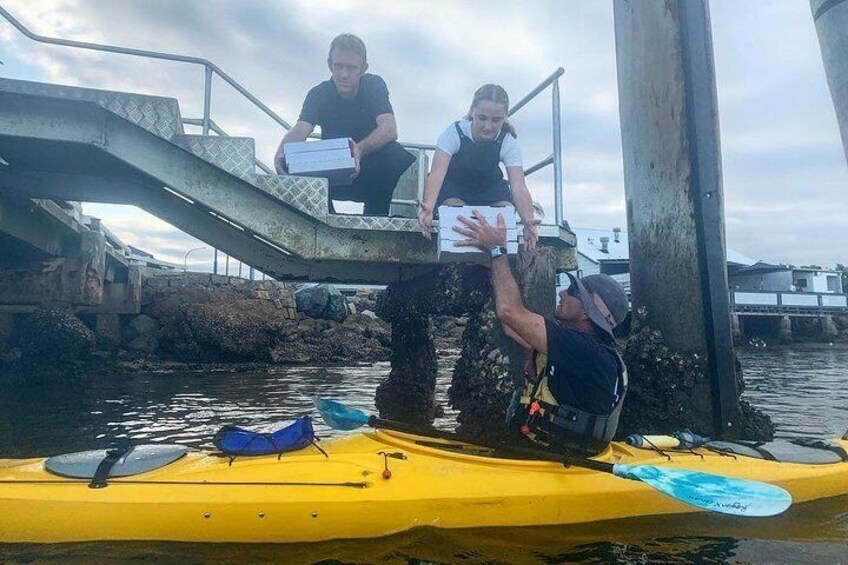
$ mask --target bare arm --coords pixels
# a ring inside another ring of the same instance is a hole
[[[435,203],[436,203],[440,191],[452,156],[446,152],[440,149],[436,149],[431,169],[426,178],[424,191],[421,203],[418,217],[422,233],[427,240],[431,239],[431,233]]]
[[[283,138],[276,152],[274,160],[276,170],[278,174],[285,174],[285,162],[284,145],[287,143],[305,141],[314,129],[314,125],[304,121],[298,121],[286,134]]]
[[[535,247],[538,240],[537,226],[540,222],[534,219],[531,196],[527,187],[523,168],[519,166],[507,167],[507,174],[512,192],[515,206],[522,220],[524,227],[524,240],[526,249],[531,250]]]
[[[524,346],[545,353],[547,352],[547,333],[544,318],[537,314],[526,309],[522,303],[518,287],[510,269],[506,254],[492,261],[491,274],[495,297],[497,313],[498,317],[511,336],[510,331],[522,340]]]
[[[356,144],[361,157],[378,150],[398,138],[396,121],[394,115],[390,113],[378,114],[375,119],[377,126],[369,135]]]
[[[544,318],[524,307],[517,284],[511,272],[507,256],[503,255],[492,261],[491,270],[492,285],[494,290],[497,314],[503,325],[523,341],[526,346],[541,352],[547,352],[547,332]],[[454,230],[469,238],[454,245],[461,246],[472,246],[488,252],[494,246],[506,246],[506,226],[502,215],[498,213],[497,228],[489,224],[481,213],[474,211],[477,223],[460,215],[458,219],[466,227],[454,227]]]
[[[533,349],[530,345],[514,332],[506,325],[502,323],[502,327],[504,331],[510,338],[516,342],[525,349]]]

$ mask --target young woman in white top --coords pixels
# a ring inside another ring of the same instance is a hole
[[[419,220],[424,237],[430,239],[434,210],[442,204],[480,206],[503,205],[513,203],[523,222],[523,236],[525,249],[532,250],[538,241],[537,224],[533,215],[532,200],[525,181],[522,157],[515,130],[507,119],[508,95],[500,85],[486,84],[476,91],[469,111],[465,118],[449,126],[439,137],[432,166],[425,184],[423,200],[420,206]],[[506,168],[508,181],[504,179],[500,163]]]

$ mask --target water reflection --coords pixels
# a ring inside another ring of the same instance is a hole
[[[738,354],[743,364],[746,387],[745,397],[771,415],[777,427],[776,435],[781,438],[804,437],[827,437],[842,436],[848,427],[848,348],[844,344],[835,346],[811,344],[788,347],[750,348],[739,348]]]

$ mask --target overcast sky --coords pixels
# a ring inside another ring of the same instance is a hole
[[[292,0],[278,1],[147,0],[4,0],[2,5],[37,34],[197,56],[212,60],[287,120],[294,122],[308,88],[329,77],[325,62],[329,40],[343,30],[360,35],[367,44],[371,70],[387,79],[402,141],[433,143],[440,132],[464,113],[477,86],[489,82],[501,83],[516,102],[561,65],[566,71],[562,85],[565,218],[575,227],[609,228],[626,225],[617,93],[612,2],[595,0],[463,1]],[[728,246],[755,259],[796,264],[848,264],[848,172],[807,0],[712,0],[711,9],[719,100]],[[203,70],[195,66],[36,44],[0,20],[0,74],[14,78],[178,97],[183,117],[201,117]],[[203,244],[135,208],[86,204],[85,212],[98,216],[125,241],[180,264],[186,251]],[[217,79],[213,87],[212,118],[230,134],[255,137],[259,156],[269,162],[284,130]],[[549,90],[514,117],[527,165],[546,157],[551,152],[550,97]],[[550,168],[528,178],[531,192],[554,216]],[[209,249],[192,253],[189,262],[198,266],[209,261]]]

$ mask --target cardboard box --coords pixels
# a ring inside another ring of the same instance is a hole
[[[489,253],[481,251],[474,247],[456,247],[454,243],[468,238],[453,230],[454,226],[463,227],[464,225],[457,219],[459,215],[472,219],[472,211],[479,210],[490,224],[497,225],[497,217],[498,213],[503,214],[507,229],[507,253],[515,255],[518,251],[518,233],[516,225],[515,210],[512,206],[499,207],[487,206],[440,206],[438,210],[439,218],[438,223],[437,246],[438,257],[440,262],[468,262],[473,263],[488,262],[490,258]]]
[[[316,141],[295,142],[285,144],[286,161],[289,174],[293,175],[323,177],[328,179],[329,186],[343,186],[351,183],[351,176],[355,170],[355,160],[352,156],[347,138],[338,138]]]

